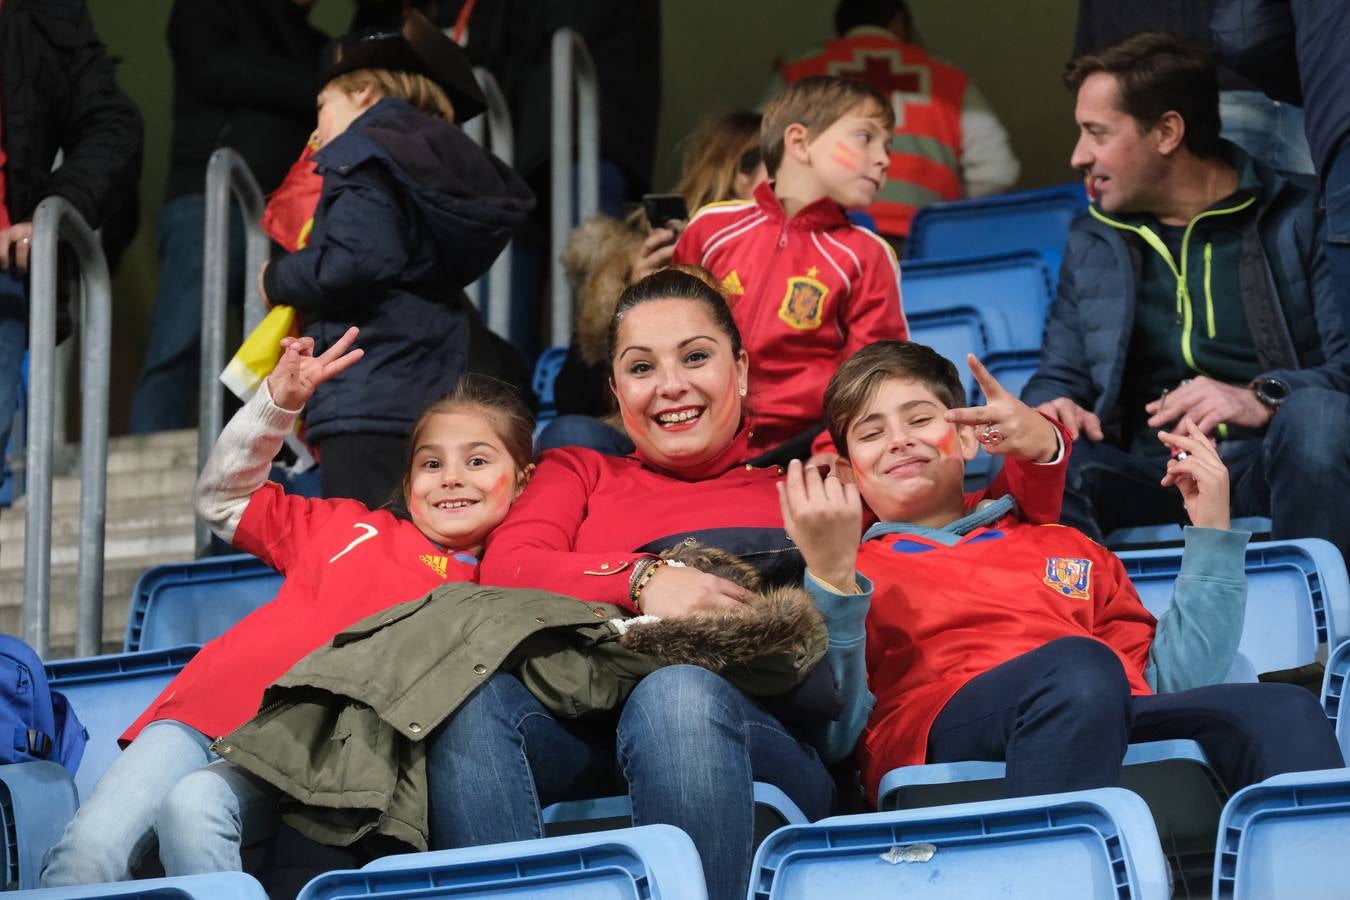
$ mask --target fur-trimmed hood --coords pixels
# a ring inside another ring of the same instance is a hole
[[[641,219],[616,220],[599,214],[588,219],[573,231],[561,259],[574,295],[578,301],[575,327],[577,344],[582,360],[591,366],[607,360],[607,330],[619,296],[628,284],[632,262],[647,234]]]
[[[620,621],[621,643],[630,650],[647,654],[671,664],[694,664],[741,681],[753,670],[803,671],[824,656],[828,645],[828,632],[823,619],[805,590],[794,585],[763,590],[758,571],[734,555],[715,548],[703,547],[691,538],[660,555],[665,558],[720,577],[753,591],[751,600],[740,607],[667,619],[649,616]],[[741,686],[752,694],[757,692],[745,684]]]

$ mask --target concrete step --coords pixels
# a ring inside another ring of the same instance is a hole
[[[109,505],[106,516],[106,533],[109,537],[142,533],[149,534],[159,527],[167,535],[193,531],[195,521],[190,499],[179,497],[152,497],[136,500],[125,500]],[[63,543],[77,545],[79,529],[78,505],[59,508],[54,507],[51,533],[54,547]],[[26,530],[26,507],[0,510],[0,550],[12,542],[22,544]]]
[[[120,651],[132,589],[142,573],[153,565],[192,559],[195,519],[190,502],[196,473],[196,430],[184,430],[151,435],[116,437],[109,442],[104,561],[103,651]],[[53,483],[50,658],[69,656],[74,651],[75,599],[78,573],[80,480],[77,453],[68,456]],[[24,563],[23,559],[27,506],[22,497],[13,508],[0,510],[0,633],[21,634]]]
[[[132,471],[159,470],[176,467],[196,469],[196,430],[177,430],[148,435],[122,436],[109,438],[107,466],[110,474]],[[79,444],[74,444],[54,452],[53,464],[56,476],[79,475]]]
[[[104,540],[104,561],[105,567],[121,560],[151,557],[181,560],[192,558],[195,543],[191,515],[182,516],[184,524],[173,528],[167,528],[159,521],[146,528],[109,528]],[[25,545],[23,540],[0,541],[0,573],[24,569]],[[51,562],[54,567],[66,565],[77,566],[79,557],[78,540],[72,539],[58,542],[54,537],[51,549]]]
[[[125,630],[130,600],[136,580],[150,566],[167,561],[158,557],[142,557],[120,560],[105,566],[103,620],[102,634],[105,644],[114,643],[119,647]],[[53,648],[64,647],[73,648],[76,616],[76,600],[77,572],[73,565],[53,567],[50,624],[50,643]],[[23,571],[13,570],[0,574],[0,633],[22,634]]]

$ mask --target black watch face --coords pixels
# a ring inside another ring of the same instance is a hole
[[[1278,405],[1286,399],[1289,393],[1289,387],[1278,380],[1270,379],[1260,383],[1257,391],[1259,398],[1271,405]]]

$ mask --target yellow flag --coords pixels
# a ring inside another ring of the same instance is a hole
[[[287,336],[298,337],[299,325],[296,310],[291,306],[279,305],[273,307],[243,342],[220,376],[220,381],[242,400],[247,401],[257,390],[261,383],[271,372],[281,357],[280,341]]]

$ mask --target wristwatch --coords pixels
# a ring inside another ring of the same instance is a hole
[[[1251,383],[1257,399],[1265,406],[1273,411],[1278,409],[1290,394],[1290,388],[1286,383],[1276,378],[1260,378]]]

